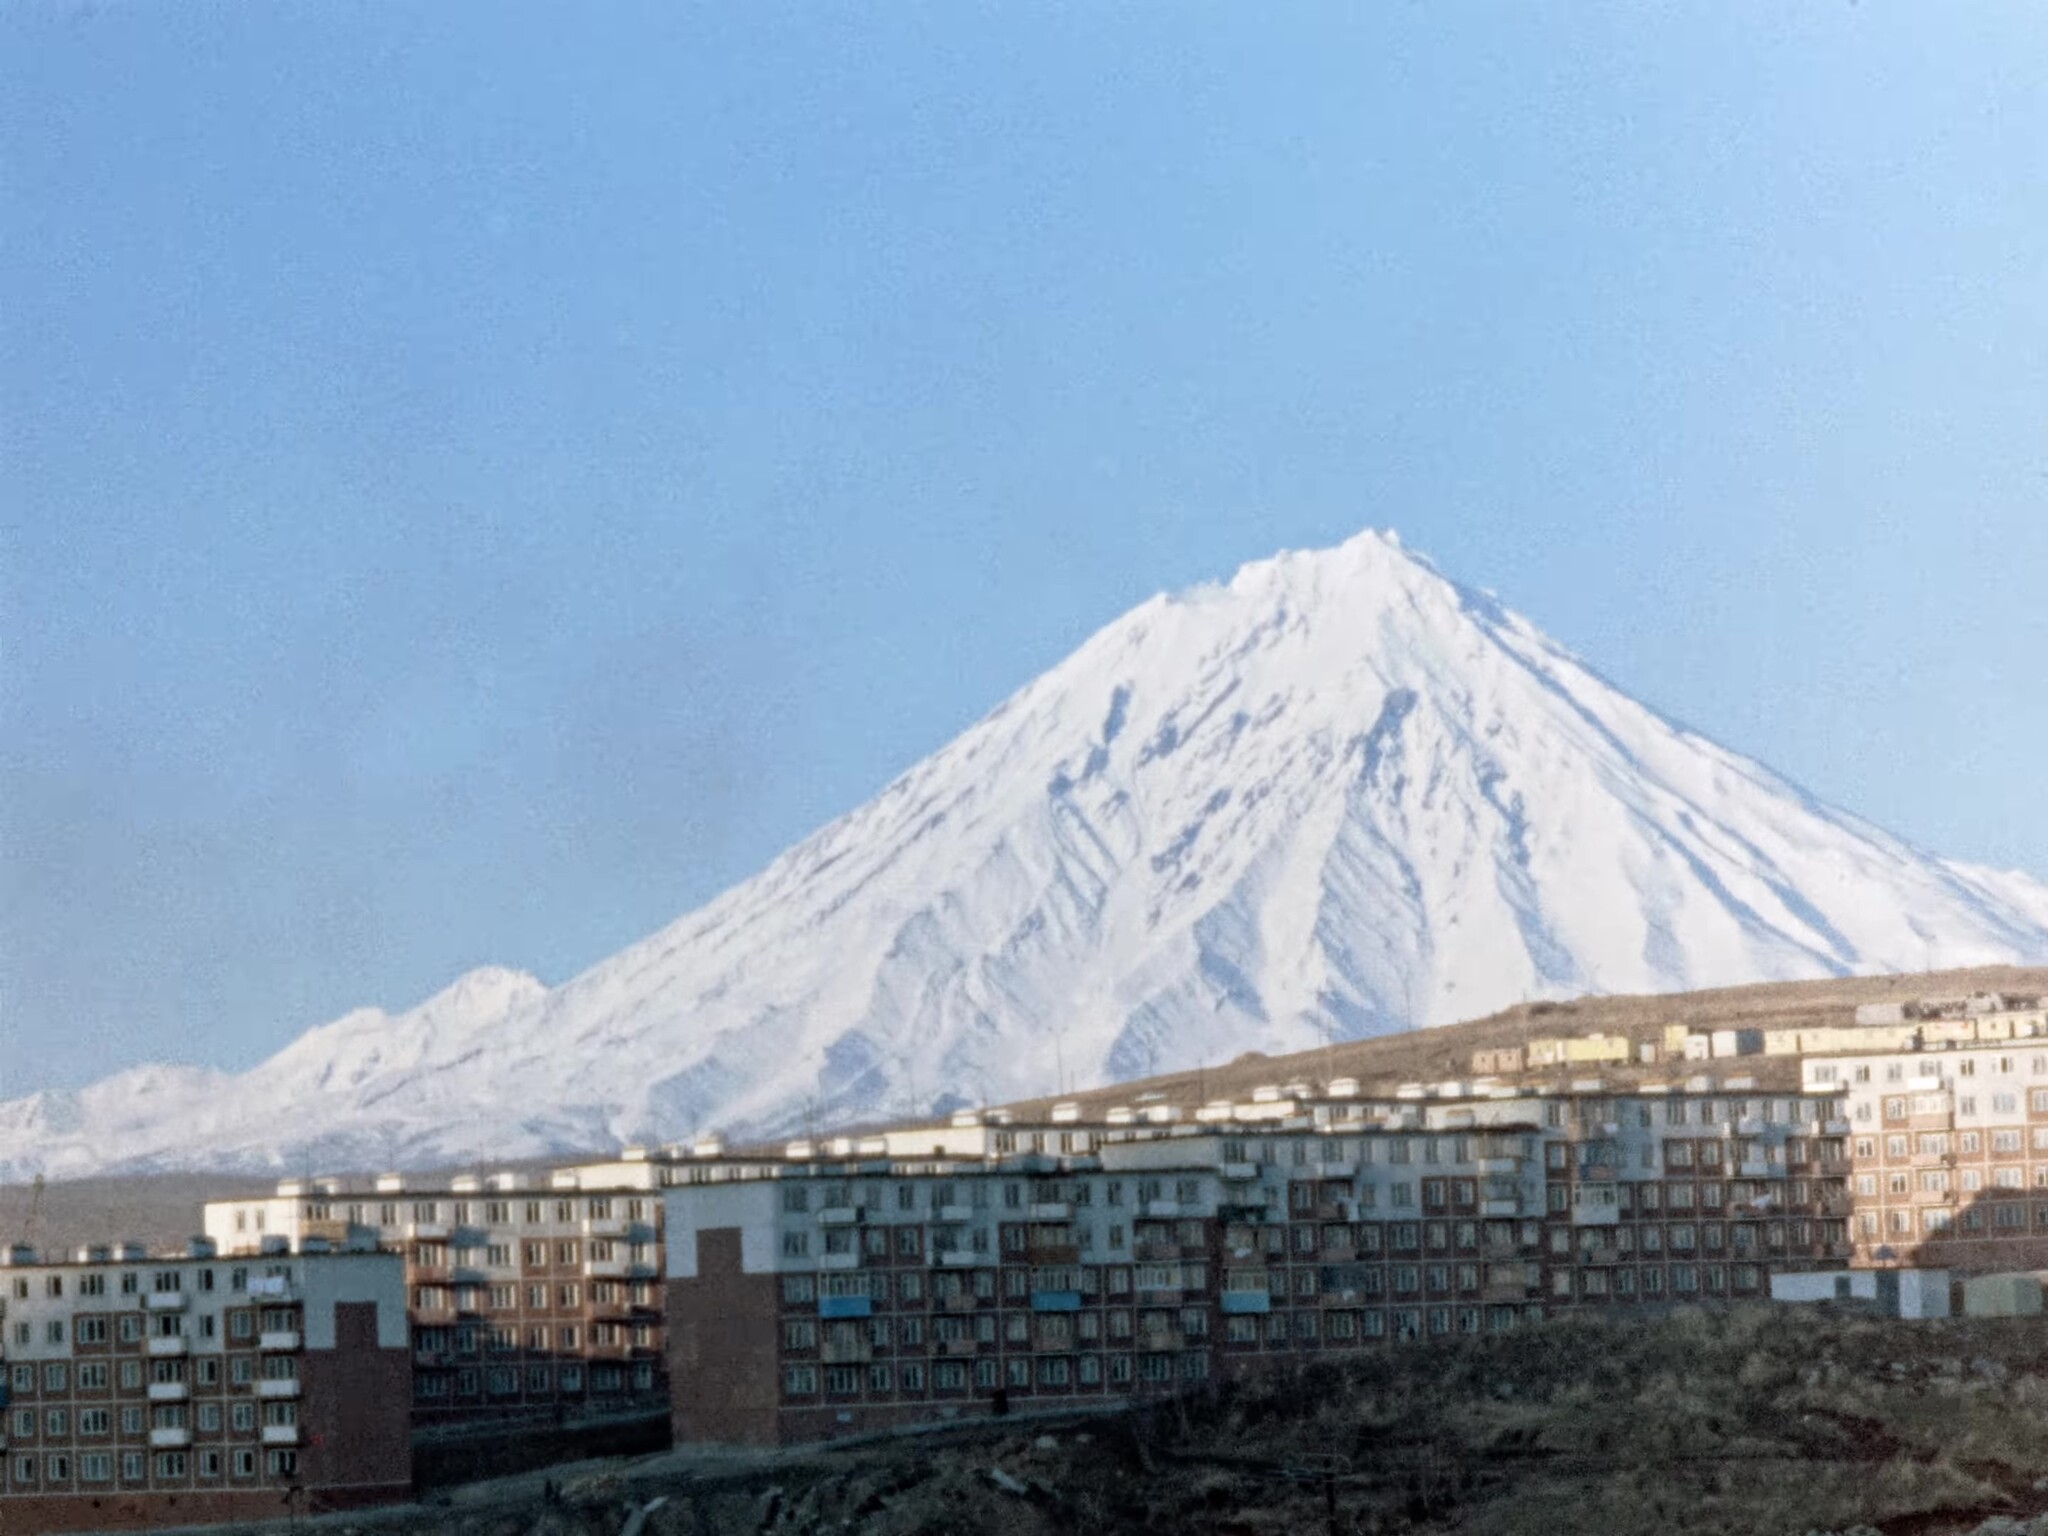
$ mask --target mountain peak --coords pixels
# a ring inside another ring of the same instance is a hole
[[[1943,862],[1826,805],[1623,694],[1490,596],[1458,585],[1390,533],[1367,530],[1330,549],[1284,553],[1127,613],[962,735],[738,886],[553,991],[518,971],[476,970],[406,1014],[366,1010],[314,1031],[238,1080],[170,1076],[142,1111],[131,1094],[82,1092],[53,1107],[0,1106],[0,1170],[211,1161],[263,1168],[306,1152],[378,1166],[554,1151],[719,1129],[758,1134],[1006,1099],[1488,1013],[1530,998],[2048,960],[2048,890],[2032,879]]]

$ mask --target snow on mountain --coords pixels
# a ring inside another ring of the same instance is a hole
[[[1364,534],[1335,549],[1259,561],[1228,582],[1145,602],[862,806],[790,849],[754,878],[554,990],[511,971],[476,971],[418,1009],[350,1013],[240,1076],[145,1067],[81,1091],[0,1103],[0,1170],[78,1173],[109,1167],[399,1166],[563,1151],[704,1132],[761,1133],[1038,1093],[1212,1061],[1479,1015],[1527,998],[2048,959],[2048,885],[1929,856],[1630,699],[1489,596],[1455,585],[1389,535]]]

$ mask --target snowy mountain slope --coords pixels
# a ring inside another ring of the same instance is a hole
[[[1479,1015],[1528,997],[1672,990],[1756,980],[2048,959],[2048,885],[1930,857],[1631,700],[1492,599],[1451,583],[1388,535],[1365,534],[1332,551],[1287,554],[1246,567],[1230,582],[1144,603],[859,808],[798,844],[749,881],[552,991],[515,972],[476,972],[412,1012],[349,1014],[237,1078],[148,1067],[85,1090],[0,1104],[0,1169],[78,1173],[105,1166],[401,1165],[560,1150],[707,1130],[762,1132],[1026,1094],[1318,1042]]]

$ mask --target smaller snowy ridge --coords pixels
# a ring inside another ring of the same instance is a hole
[[[52,1177],[83,1176],[113,1166],[173,1167],[216,1166],[267,1172],[310,1157],[322,1165],[355,1166],[361,1156],[380,1167],[394,1144],[387,1134],[352,1135],[348,1124],[354,1113],[375,1118],[375,1106],[393,1082],[486,1056],[492,1032],[519,1008],[539,1004],[548,991],[534,976],[497,967],[467,973],[424,1003],[395,1016],[374,1008],[360,1009],[309,1031],[257,1068],[240,1075],[183,1067],[143,1066],[75,1091],[47,1091],[0,1105],[0,1148],[36,1147],[33,1159],[0,1157],[0,1171],[16,1177],[37,1171]],[[118,1127],[119,1155],[109,1158],[108,1127]]]
[[[953,741],[734,889],[552,991],[518,972],[476,971],[415,1010],[349,1014],[240,1076],[146,1067],[81,1091],[0,1103],[0,1175],[129,1167],[404,1167],[722,1132],[759,1135],[1007,1099],[1485,1014],[1526,999],[2048,960],[2048,888],[2028,876],[1946,862],[1847,814],[1621,693],[1491,595],[1457,585],[1390,535],[1365,533],[1330,551],[1286,553],[1124,615]]]

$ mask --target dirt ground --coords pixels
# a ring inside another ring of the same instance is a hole
[[[312,1523],[323,1536],[753,1536],[1086,1536],[1130,1532],[1231,1536],[1410,1533],[1414,1536],[1781,1536],[1857,1531],[1866,1536],[2047,1535],[2048,1443],[2048,1321],[1899,1322],[1760,1306],[1644,1321],[1566,1320],[1505,1337],[1449,1341],[1310,1365],[1117,1416],[982,1425],[843,1448],[775,1453],[682,1451],[632,1462],[586,1464],[462,1490],[443,1504]]]
[[[1521,1006],[1480,1020],[1354,1042],[1290,1056],[1249,1055],[1194,1072],[1177,1073],[1070,1095],[1095,1109],[1152,1097],[1191,1106],[1219,1097],[1245,1097],[1259,1085],[1348,1076],[1385,1089],[1404,1081],[1467,1078],[1473,1050],[1525,1041],[1533,1035],[1609,1032],[1653,1041],[1667,1022],[1694,1028],[1850,1023],[1858,1003],[1956,996],[1987,990],[2032,995],[2048,994],[2048,969],[1994,967],[1941,973],[1778,983],[1670,995],[1602,997]],[[92,1179],[52,1184],[45,1190],[32,1240],[47,1252],[81,1244],[134,1239],[155,1246],[181,1241],[198,1230],[200,1204],[207,1198],[267,1192],[272,1182],[249,1176],[169,1174]],[[0,1242],[23,1241],[31,1197],[27,1184],[0,1185]],[[1796,1085],[1798,1068],[1794,1058],[1742,1058],[1741,1070],[1772,1090]],[[1668,1064],[1642,1072],[1605,1066],[1597,1074],[1618,1082],[1645,1075],[1664,1080],[1674,1071]],[[1052,1100],[1029,1100],[1010,1107],[1025,1120],[1049,1107]],[[1534,1083],[1596,1074],[1584,1067],[1532,1076]],[[386,1170],[319,1169],[321,1173],[362,1175]],[[610,1156],[615,1149],[598,1147],[590,1156]],[[544,1164],[507,1164],[532,1171]]]
[[[1351,1076],[1368,1085],[1469,1078],[1473,1051],[1521,1043],[1534,1036],[1610,1033],[1654,1043],[1667,1023],[1690,1029],[1849,1026],[1859,1004],[1956,997],[1987,991],[2034,996],[2048,994],[2048,968],[1988,967],[1944,972],[1773,983],[1672,994],[1588,997],[1572,1001],[1525,1004],[1478,1020],[1350,1042],[1287,1056],[1250,1055],[1193,1072],[1176,1073],[1068,1095],[1090,1107],[1137,1103],[1139,1095],[1158,1094],[1168,1103],[1197,1104],[1222,1097],[1244,1097],[1260,1085]],[[1533,1082],[1601,1075],[1619,1081],[1640,1075],[1666,1081],[1675,1069],[1668,1063],[1639,1074],[1632,1069],[1579,1067],[1531,1076]],[[1739,1062],[1742,1072],[1798,1083],[1797,1058],[1748,1057]],[[1051,1105],[1050,1098],[1012,1105],[1020,1120]],[[1730,1071],[1734,1062],[1715,1062],[1714,1071]]]

